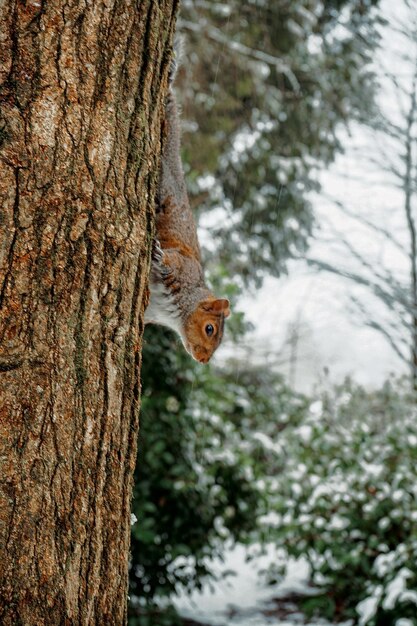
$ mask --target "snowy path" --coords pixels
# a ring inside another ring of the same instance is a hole
[[[264,557],[259,557],[247,563],[245,549],[241,546],[237,546],[226,555],[225,563],[215,563],[213,568],[216,573],[226,570],[234,570],[237,574],[214,584],[211,589],[206,588],[201,592],[194,592],[191,596],[183,595],[174,602],[181,615],[214,626],[272,626],[270,625],[291,626],[305,624],[304,618],[290,601],[291,594],[308,594],[312,592],[307,586],[308,576],[308,564],[304,561],[293,561],[289,563],[287,576],[283,582],[273,587],[260,585],[258,571],[268,566],[274,555],[272,550]],[[285,598],[282,608],[287,615],[283,617],[273,598]],[[326,621],[308,622],[308,626],[319,626],[330,625]]]

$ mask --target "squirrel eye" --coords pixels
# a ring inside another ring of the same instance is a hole
[[[205,328],[205,331],[208,337],[212,336],[214,331],[214,327],[210,324],[207,324]]]

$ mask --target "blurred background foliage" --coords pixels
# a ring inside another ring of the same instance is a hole
[[[289,429],[280,441],[285,450],[285,466],[269,489],[269,508],[277,513],[274,523],[277,545],[284,545],[287,556],[306,558],[309,562],[315,594],[301,603],[306,613],[338,621],[352,619],[354,624],[358,623],[375,626],[396,625],[403,618],[405,624],[414,624],[417,612],[417,488],[415,477],[417,458],[417,427],[415,399],[410,393],[407,381],[389,381],[377,392],[367,392],[348,380],[312,404],[301,426]],[[271,524],[266,529],[271,538]]]
[[[375,86],[370,60],[378,42],[376,0],[258,0],[221,2],[202,0],[184,0],[177,29],[185,35],[185,50],[177,87],[183,110],[184,133],[183,144],[184,160],[187,164],[190,195],[195,209],[202,214],[201,225],[209,228],[212,256],[215,265],[221,263],[239,284],[259,284],[265,274],[280,275],[288,259],[306,249],[314,217],[307,194],[318,187],[317,171],[331,162],[342,148],[338,131],[350,122],[372,118]]]
[[[303,601],[305,614],[373,626],[393,626],[398,618],[414,618],[416,611],[416,489],[411,478],[417,459],[417,423],[413,401],[398,380],[371,394],[351,382],[308,398],[293,391],[281,376],[264,367],[230,360],[217,369],[194,363],[171,332],[151,326],[146,329],[143,356],[141,429],[134,491],[130,580],[130,626],[171,626],[184,623],[168,603],[179,590],[201,588],[213,575],[209,559],[222,557],[226,545],[236,542],[261,545],[272,542],[289,557],[308,559],[316,593]],[[183,0],[178,29],[185,35],[185,50],[177,85],[183,120],[183,156],[192,203],[199,216],[207,265],[212,282],[234,300],[244,288],[259,286],[264,276],[282,274],[288,260],[306,249],[314,218],[308,194],[318,187],[317,172],[330,164],[343,147],[338,134],[354,120],[373,121],[376,84],[371,61],[378,42],[378,0],[229,0],[225,3],[208,0]],[[245,331],[244,315],[235,315],[231,327],[236,342]],[[284,573],[272,565],[268,574],[270,581],[277,581]]]
[[[261,441],[254,437],[254,431],[261,427],[268,436],[274,436],[289,423],[298,424],[307,404],[306,398],[288,389],[280,375],[258,369],[226,370],[203,368],[189,358],[175,336],[165,329],[148,328],[145,335],[141,421],[141,438],[136,473],[133,512],[137,520],[132,529],[131,593],[141,602],[132,608],[132,613],[147,614],[154,600],[173,595],[180,586],[190,590],[198,588],[211,576],[209,560],[215,557],[223,558],[225,541],[251,542],[260,517],[268,505],[264,500],[267,496],[264,486],[266,454]]]

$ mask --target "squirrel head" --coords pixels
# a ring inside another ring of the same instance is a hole
[[[195,310],[186,320],[184,324],[184,331],[183,340],[186,350],[192,355],[194,359],[202,363],[207,363],[219,345],[223,337],[224,323],[225,318],[230,315],[230,308],[228,299],[217,299],[213,297],[200,302]]]

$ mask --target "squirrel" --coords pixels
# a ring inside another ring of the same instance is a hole
[[[162,154],[161,166],[156,208],[156,235],[152,250],[150,278],[150,300],[145,313],[145,323],[155,323],[169,327],[178,333],[186,350],[193,358],[201,363],[207,363],[222,340],[224,328],[224,321],[230,314],[229,300],[222,298],[216,298],[205,284],[196,224],[189,202],[180,153],[180,123],[177,103],[173,88],[173,83],[178,65],[178,46],[177,44],[169,74],[168,94],[165,105],[165,118],[163,124],[165,139]]]

